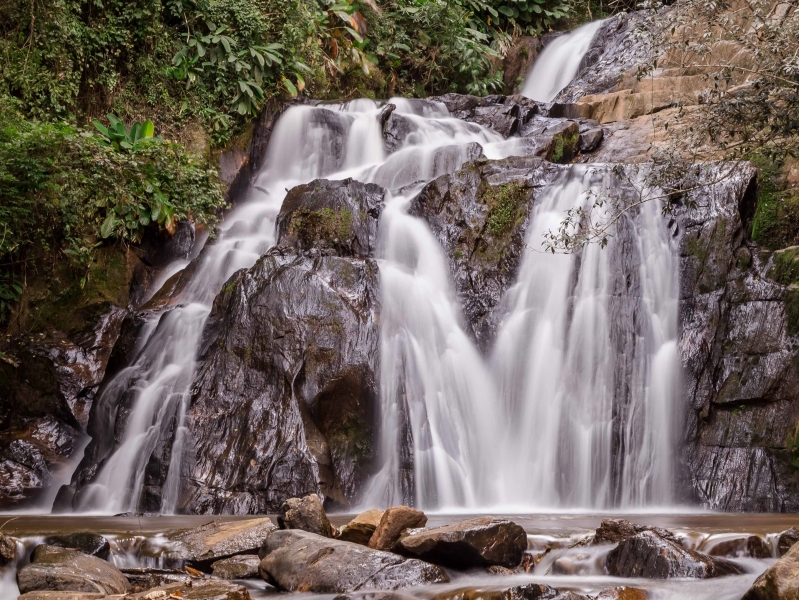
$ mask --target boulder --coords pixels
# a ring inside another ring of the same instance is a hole
[[[102,593],[79,592],[67,591],[41,591],[33,591],[25,593],[19,596],[17,600],[101,600],[108,597]]]
[[[43,544],[36,547],[32,555],[30,564],[21,568],[17,574],[17,581],[20,593],[42,590],[84,592],[107,594],[120,594],[128,592],[130,586],[128,581],[115,566],[102,559],[73,550]]]
[[[432,596],[431,600],[551,600],[560,597],[558,591],[546,585],[533,583],[510,587],[496,587],[488,586],[457,588],[443,591]]]
[[[370,548],[389,551],[393,550],[403,531],[407,529],[424,527],[427,522],[427,517],[423,512],[406,506],[395,506],[387,509],[382,516],[368,544]]]
[[[434,563],[458,569],[466,569],[496,565],[511,569],[518,566],[527,547],[527,537],[523,528],[509,520],[486,516],[468,520],[454,524],[425,530],[408,535],[398,542],[403,553]]]
[[[278,524],[281,529],[299,529],[327,537],[335,537],[335,531],[324,510],[321,500],[317,494],[311,494],[302,498],[290,498],[281,505],[277,518]]]
[[[617,544],[638,534],[645,531],[651,531],[661,537],[669,540],[678,544],[677,538],[670,532],[664,529],[655,527],[637,525],[625,519],[603,519],[600,525],[596,530],[592,544],[596,545],[607,544]]]
[[[643,589],[623,587],[616,587],[603,590],[596,596],[595,600],[648,600],[649,596]]]
[[[262,558],[260,569],[261,576],[268,582],[283,590],[322,593],[340,593],[370,589],[392,590],[419,585],[449,581],[445,572],[439,567],[414,559],[406,559],[398,555],[368,548],[357,544],[335,540],[300,530],[279,530],[271,533],[266,539],[259,553]]]
[[[732,557],[736,558],[747,557],[762,559],[771,558],[772,555],[770,547],[762,537],[755,535],[749,535],[723,540],[716,543],[705,552],[712,556]]]
[[[136,593],[167,585],[171,585],[177,583],[186,584],[190,582],[192,578],[185,570],[180,570],[149,568],[120,568],[121,571],[131,584],[131,592]]]
[[[234,556],[229,558],[214,562],[211,566],[213,576],[222,579],[232,580],[233,579],[243,579],[257,577],[259,573],[260,558],[256,555],[251,555],[247,554]]]
[[[783,557],[799,540],[799,529],[792,527],[789,529],[784,531],[779,534],[777,544],[778,556]]]
[[[606,561],[606,569],[609,575],[620,577],[638,577],[662,579],[680,577],[709,578],[744,573],[743,569],[738,565],[725,559],[712,557],[684,548],[674,541],[663,537],[652,531],[644,531],[621,542],[608,555]]]
[[[110,552],[110,545],[108,540],[104,537],[100,535],[88,532],[77,532],[68,534],[51,536],[47,537],[43,543],[52,546],[75,549],[87,554],[106,560],[108,559]]]
[[[347,524],[341,528],[338,539],[368,546],[370,540],[384,513],[378,509],[371,509],[358,515]]]
[[[794,545],[789,551],[757,578],[753,584],[741,600],[799,600],[799,545]]]
[[[208,570],[213,562],[238,554],[256,552],[267,535],[277,528],[268,517],[261,518],[221,522],[217,520],[192,529],[179,531],[167,534],[165,540],[160,538],[146,541],[142,548],[141,555],[159,557],[165,566],[180,566],[190,564],[202,570]]]
[[[604,138],[604,129],[600,127],[594,127],[580,132],[579,149],[581,153],[589,153],[595,151],[601,144]]]
[[[123,600],[166,600],[170,597],[185,600],[251,600],[248,590],[244,586],[227,581],[219,580],[195,580],[185,583],[177,583],[125,596]]]
[[[363,592],[355,592],[336,595],[333,600],[413,600],[417,597],[394,591],[365,591]]]
[[[15,563],[17,558],[17,544],[15,539],[0,533],[0,568],[8,564]]]

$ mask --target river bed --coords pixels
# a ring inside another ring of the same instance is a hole
[[[590,535],[608,514],[576,514],[503,514],[523,527],[528,535],[528,547],[538,551],[552,548],[532,572],[512,575],[498,575],[481,572],[461,573],[449,571],[451,583],[430,585],[404,590],[407,594],[426,600],[445,590],[465,587],[504,588],[531,583],[542,583],[560,590],[569,590],[584,594],[594,594],[609,587],[624,586],[641,588],[648,592],[650,600],[739,600],[759,574],[776,561],[776,538],[780,532],[799,525],[799,515],[771,514],[729,514],[707,513],[673,514],[612,514],[614,518],[626,518],[636,523],[666,528],[674,532],[686,547],[706,552],[716,543],[746,534],[760,535],[769,543],[773,553],[772,559],[732,558],[746,569],[746,574],[706,580],[687,579],[667,580],[620,579],[605,575],[603,569],[604,557],[613,546],[568,548]],[[26,547],[26,557],[46,535],[83,531],[103,534],[111,543],[111,561],[121,568],[156,567],[137,554],[143,541],[176,529],[192,528],[215,520],[229,521],[253,518],[249,516],[160,516],[127,517],[67,515],[12,515],[0,516],[3,533],[16,536]],[[0,581],[0,600],[15,600],[18,594],[13,571],[9,569]],[[427,526],[432,527],[456,522],[476,515],[430,513]],[[276,593],[272,587],[259,580],[240,581],[248,587],[253,598],[262,598]],[[338,527],[347,523],[354,514],[330,514],[330,521]],[[298,598],[333,598],[333,595],[291,594]]]

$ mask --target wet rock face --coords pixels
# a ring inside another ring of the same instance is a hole
[[[370,548],[381,550],[392,551],[405,530],[423,527],[427,524],[427,517],[423,512],[406,506],[395,506],[387,509],[383,514],[368,544]]]
[[[796,369],[797,332],[790,328],[791,295],[786,287],[768,278],[768,257],[746,238],[747,219],[751,218],[755,193],[754,172],[750,167],[731,174],[724,182],[704,189],[695,196],[696,209],[678,209],[676,224],[680,233],[681,321],[680,351],[683,358],[683,384],[688,404],[685,427],[687,441],[683,445],[688,487],[699,502],[709,509],[736,512],[774,512],[799,510],[799,479],[786,442],[799,418],[799,373]],[[729,167],[707,167],[696,181],[718,179]]]
[[[541,40],[534,36],[524,36],[519,38],[508,52],[503,60],[503,79],[505,90],[518,93],[524,85],[524,81],[538,55]]]
[[[82,430],[86,427],[94,397],[103,378],[112,348],[119,334],[126,310],[109,303],[100,303],[79,310],[87,326],[65,333],[55,332],[50,336],[26,341],[18,340],[13,349],[14,365],[0,360],[0,507],[8,508],[32,500],[52,482],[51,474],[72,454]]]
[[[378,220],[383,206],[385,190],[374,184],[364,184],[349,179],[342,181],[316,180],[293,188],[286,196],[277,219],[278,245],[295,247],[302,250],[331,248],[341,256],[371,257],[376,250]]]
[[[799,570],[799,545],[794,545],[789,551],[757,578],[751,588],[747,591],[741,600],[799,600],[799,579],[796,574]]]
[[[330,538],[335,537],[335,530],[328,519],[318,495],[311,494],[301,499],[292,498],[283,503],[280,508],[277,519],[281,529],[299,529]]]
[[[224,522],[215,521],[199,527],[167,534],[165,540],[158,539],[146,541],[141,550],[142,556],[151,556],[160,558],[164,564],[180,567],[187,563],[203,570],[210,569],[211,564],[221,559],[240,554],[254,554],[260,546],[264,538],[271,532],[277,529],[270,519],[263,518]]]
[[[527,547],[527,537],[523,528],[507,520],[490,517],[481,517],[446,526],[434,528],[412,533],[400,540],[399,545],[403,552],[429,562],[459,569],[465,569],[497,565],[508,568],[514,568],[518,566]]]
[[[375,550],[356,544],[334,540],[299,530],[282,530],[271,533],[266,539],[259,554],[263,559],[260,565],[261,576],[268,582],[286,591],[305,591],[319,593],[340,593],[370,589],[393,590],[431,583],[445,582],[449,580],[442,568],[413,559],[405,559],[395,554]]]
[[[77,551],[42,544],[35,549],[31,558],[31,564],[23,567],[17,572],[17,581],[20,592],[25,593],[40,590],[56,590],[109,594],[123,594],[129,590],[129,582],[117,568],[104,560]]]
[[[743,573],[743,569],[736,564],[724,559],[714,558],[689,550],[670,540],[663,538],[651,531],[644,531],[619,543],[607,556],[606,567],[608,574],[619,577],[638,577],[662,579],[680,577],[709,578]]]

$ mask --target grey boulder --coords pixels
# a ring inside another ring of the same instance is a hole
[[[259,573],[260,558],[256,555],[248,555],[235,556],[212,563],[212,575],[221,579],[231,580],[234,579],[244,579],[257,577]]]
[[[260,575],[269,583],[283,590],[322,593],[341,593],[373,589],[392,590],[419,585],[449,581],[445,572],[439,567],[414,559],[407,559],[392,553],[370,549],[358,544],[331,539],[300,530],[280,530],[272,533],[267,537],[259,553],[261,557]]]
[[[317,494],[311,494],[302,498],[290,498],[281,505],[277,518],[278,524],[281,529],[299,529],[327,537],[335,537],[335,532],[324,510],[321,500]]]

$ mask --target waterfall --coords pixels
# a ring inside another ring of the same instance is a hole
[[[525,81],[521,94],[531,99],[541,102],[552,102],[560,91],[568,85],[579,72],[580,65],[603,21],[594,21],[582,26],[574,31],[560,36],[548,44],[543,50],[535,62]]]

